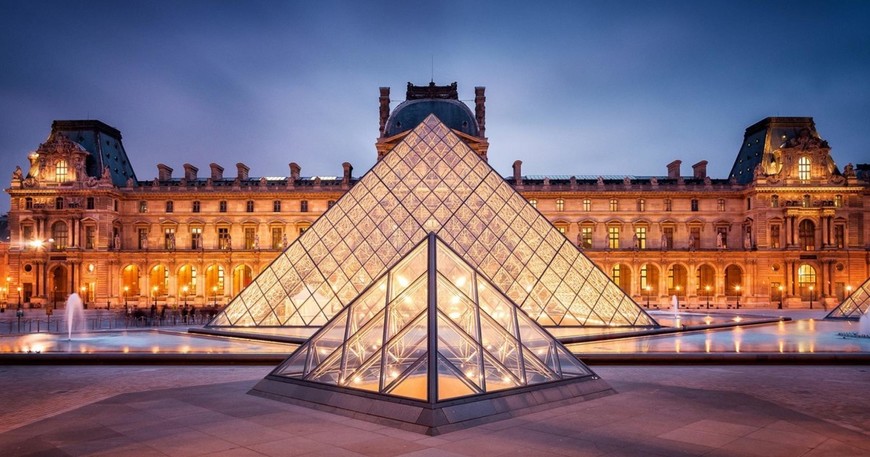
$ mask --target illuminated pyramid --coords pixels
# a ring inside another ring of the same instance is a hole
[[[433,434],[543,408],[611,393],[612,389],[475,270],[432,233],[317,332],[255,388],[251,393]]]
[[[614,326],[656,326],[656,322],[633,301],[449,128],[432,115],[410,132],[323,215],[266,268],[209,323],[209,327],[284,326],[321,326],[345,307],[429,232],[434,233],[541,325]]]
[[[870,307],[870,277],[865,282],[852,293],[838,306],[829,313],[825,318],[842,319],[850,319],[859,320],[862,314],[867,314]]]

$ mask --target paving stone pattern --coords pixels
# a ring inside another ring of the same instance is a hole
[[[438,436],[430,437],[244,394],[268,371],[269,367],[136,367],[0,366],[0,456],[104,455],[119,456],[400,456],[639,456],[870,456],[870,369],[866,367],[832,367],[808,366],[600,367],[596,369],[620,394]]]

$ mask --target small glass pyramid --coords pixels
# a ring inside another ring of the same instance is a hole
[[[840,319],[850,319],[859,320],[862,314],[867,314],[870,309],[870,277],[865,282],[852,293],[838,306],[829,313],[825,318]]]
[[[373,280],[383,275],[387,267],[403,257],[429,232],[433,232],[492,284],[542,326],[657,326],[656,322],[634,302],[495,171],[435,116],[431,115],[410,132],[304,233],[267,267],[209,323],[208,327],[293,326],[322,326],[371,285]]]
[[[594,373],[499,291],[484,277],[449,248],[435,234],[431,234],[316,333],[273,372],[272,376],[291,378],[432,403],[573,378],[594,377]]]

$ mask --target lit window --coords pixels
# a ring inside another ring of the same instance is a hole
[[[56,182],[64,182],[67,180],[68,168],[67,162],[64,160],[59,160],[56,164],[55,170],[55,174]]]
[[[816,281],[816,271],[812,266],[805,264],[801,264],[798,270],[798,280],[801,294],[804,299],[808,298],[812,295],[814,295],[814,288]]]
[[[249,201],[246,202],[246,212],[247,212],[251,213],[254,212],[254,201],[249,200]]]
[[[202,227],[195,227],[191,229],[191,249],[202,249]]]
[[[591,200],[589,199],[584,199],[582,204],[583,206],[583,211],[587,212],[591,211]]]
[[[637,211],[640,212],[644,212],[645,210],[645,199],[638,199],[637,202]]]
[[[614,283],[619,284],[621,283],[620,279],[621,275],[621,269],[619,264],[613,266],[612,270],[611,277]]]
[[[835,196],[834,205],[835,207],[839,208],[843,207],[843,196],[841,195],[837,195]]]
[[[672,200],[670,199],[665,199],[664,202],[664,210],[669,212],[672,211]]]
[[[807,208],[809,208],[811,205],[811,200],[810,195],[804,195],[802,199],[802,207]]]
[[[175,249],[175,228],[164,228],[164,249],[171,250]]]
[[[560,211],[558,212],[564,211],[564,200],[560,198],[556,200],[556,211]]]
[[[537,200],[535,199],[531,199],[530,198],[529,203],[532,207],[537,208]]]
[[[610,199],[609,202],[609,209],[611,212],[615,212],[618,211],[618,200],[616,199]]]
[[[811,174],[811,161],[809,157],[804,156],[799,159],[798,166],[798,177],[800,181],[809,181]]]
[[[218,232],[219,248],[224,250],[231,249],[231,240],[229,232],[229,229],[224,227],[225,228],[218,228]]]
[[[564,235],[566,233],[567,229],[565,226],[558,226],[556,227],[559,232]]]
[[[608,247],[611,249],[619,249],[620,228],[615,226],[611,226],[613,227],[608,227]]]
[[[141,200],[143,201],[139,201],[138,210],[139,213],[143,213],[147,212],[147,201]]]
[[[593,227],[581,227],[581,247],[585,249],[592,249],[592,239]]]
[[[647,264],[642,265],[642,266],[640,270],[640,281],[641,289],[645,291],[649,294],[649,291],[647,291],[648,283],[648,271]]]
[[[725,210],[725,200],[723,199],[718,199],[717,202],[717,211],[722,212],[726,211]]]
[[[68,231],[66,223],[58,221],[52,225],[52,237],[54,241],[53,248],[55,250],[63,250],[67,248],[68,244]]]
[[[635,234],[637,238],[637,249],[646,249],[647,233],[647,227],[635,227]]]

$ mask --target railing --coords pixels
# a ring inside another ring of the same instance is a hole
[[[214,315],[211,309],[198,310],[193,314],[184,315],[181,310],[172,310],[168,309],[163,312],[158,311],[152,314],[150,309],[130,309],[126,311],[122,309],[109,311],[85,311],[84,326],[77,326],[79,331],[122,330],[132,328],[183,327],[202,325],[206,324]],[[32,312],[27,313],[20,317],[16,316],[15,311],[7,309],[5,315],[0,315],[0,335],[8,335],[36,333],[63,333],[67,331],[66,317],[62,315],[49,317]]]

